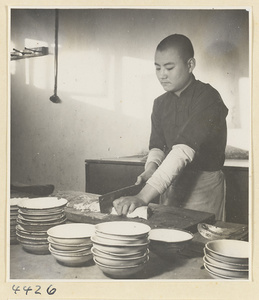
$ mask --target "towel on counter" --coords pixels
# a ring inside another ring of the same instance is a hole
[[[147,221],[148,217],[148,206],[142,206],[137,208],[132,212],[133,213],[127,214],[128,219],[129,218],[137,218],[137,217],[139,218],[146,219]],[[113,206],[111,213],[113,215],[117,215],[117,213],[114,207]]]

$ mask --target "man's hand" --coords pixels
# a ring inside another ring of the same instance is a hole
[[[126,215],[132,212],[138,207],[147,205],[142,199],[137,196],[125,196],[127,197],[122,197],[117,199],[113,201],[113,205],[116,210],[118,215]]]
[[[150,202],[154,199],[159,195],[159,192],[154,188],[148,184],[146,184],[140,192],[135,196],[129,196],[123,197],[116,199],[113,201],[113,205],[118,215],[127,215],[127,214],[132,212],[138,207],[143,206],[147,206],[149,202]]]

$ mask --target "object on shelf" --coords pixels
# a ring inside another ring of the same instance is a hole
[[[44,47],[28,48],[26,47],[22,50],[20,50],[13,48],[14,52],[11,52],[11,60],[15,60],[27,58],[36,57],[47,55],[48,55],[48,47]]]

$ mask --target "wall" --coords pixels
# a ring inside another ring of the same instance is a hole
[[[49,47],[50,55],[10,62],[11,86],[10,92],[11,142],[11,181],[31,184],[42,183],[52,183],[59,189],[84,190],[84,159],[100,158],[139,154],[147,151],[150,128],[150,115],[154,98],[164,92],[156,79],[153,62],[154,50],[158,42],[166,36],[175,32],[185,34],[190,37],[194,45],[197,64],[194,74],[198,79],[210,83],[218,89],[230,111],[228,116],[229,144],[249,149],[249,57],[248,12],[244,10],[195,10],[129,9],[64,9],[59,12],[59,54],[58,95],[63,102],[59,104],[52,103],[48,98],[53,94],[54,82],[54,37],[55,11],[48,9],[14,9],[12,13],[10,48],[18,48],[44,46]]]

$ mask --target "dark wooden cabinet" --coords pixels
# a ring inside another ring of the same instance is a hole
[[[85,173],[86,177],[85,188],[86,192],[97,194],[104,194],[127,186],[135,183],[137,176],[141,174],[144,171],[145,157],[141,156],[133,156],[129,157],[125,157],[112,159],[90,159],[85,161]],[[235,223],[248,224],[249,210],[249,175],[248,160],[227,160],[223,169],[226,179],[226,215],[227,217],[226,221]]]
[[[249,224],[249,174],[248,161],[242,166],[226,165],[223,169],[225,175],[226,181],[226,221],[228,222],[245,224]]]
[[[103,194],[125,187],[133,184],[136,182],[137,176],[141,174],[144,170],[144,162],[137,156],[135,157],[111,159],[103,159],[97,160],[91,159],[85,161],[85,167],[86,183],[85,188],[86,192],[98,194]]]

